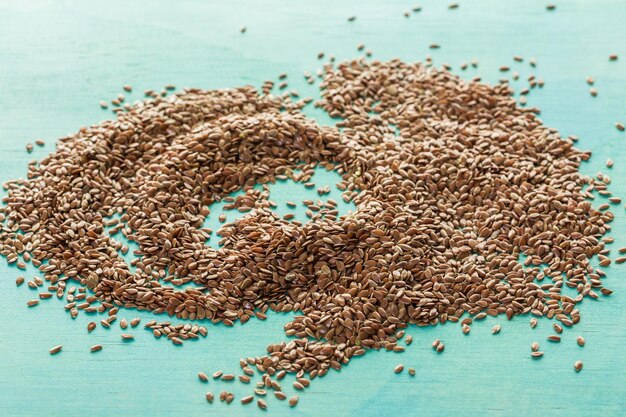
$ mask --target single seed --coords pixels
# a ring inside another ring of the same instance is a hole
[[[617,130],[622,131],[626,130],[625,129],[625,128],[624,124],[618,122],[615,126],[616,126]]]
[[[436,351],[439,353],[443,352],[445,348],[445,347],[444,343],[441,343],[437,346]]]
[[[547,10],[552,11],[556,9],[556,5],[552,4],[548,4],[546,7]]]
[[[582,361],[576,361],[574,365],[574,368],[576,372],[580,372],[583,368],[583,364]]]
[[[582,336],[578,336],[577,339],[577,344],[582,347],[583,346],[585,345],[585,340]]]
[[[554,331],[559,334],[561,334],[563,332],[563,328],[557,323],[554,323],[553,326]]]
[[[497,324],[498,325],[494,325],[492,329],[492,334],[498,334],[501,330],[501,325]]]
[[[561,341],[561,338],[559,336],[555,335],[549,335],[546,339],[552,342],[556,342],[557,343]]]
[[[199,372],[198,374],[198,378],[203,382],[208,382],[209,380],[209,379],[206,373],[202,372]]]
[[[534,351],[531,353],[531,357],[534,358],[539,358],[543,356],[543,352],[538,351]]]
[[[211,392],[207,392],[205,396],[206,400],[210,403],[213,403],[214,399],[214,394]]]
[[[125,334],[125,333],[120,335],[123,340],[126,341],[130,341],[134,340],[134,336],[130,334]]]
[[[609,55],[609,60],[612,61],[616,61],[618,59],[618,55],[616,54],[613,54]]]
[[[54,346],[54,347],[49,350],[50,355],[55,355],[59,353],[62,349],[62,345],[57,345],[59,346]]]
[[[537,352],[539,350],[539,346],[540,347],[538,342],[533,342],[531,345],[531,349],[533,352]]]
[[[404,366],[401,364],[397,365],[394,369],[394,373],[398,374],[402,372],[404,370]]]
[[[259,399],[257,402],[258,407],[261,409],[265,409],[267,408],[267,404],[266,403],[263,399]]]
[[[217,371],[212,374],[212,378],[215,379],[217,379],[221,377],[223,373],[223,371],[219,370]]]
[[[414,376],[416,374],[416,370],[413,368],[408,368],[408,373],[410,376]]]
[[[295,407],[298,404],[299,398],[298,396],[294,396],[289,399],[289,404],[291,407]]]
[[[530,324],[531,328],[535,328],[536,327],[538,322],[536,318],[531,318],[530,320]]]
[[[102,350],[102,346],[100,345],[93,345],[90,349],[91,352],[97,352]]]
[[[465,324],[463,324],[462,327],[462,331],[464,334],[468,334],[469,333],[471,329],[469,325]]]
[[[589,90],[590,94],[592,97],[596,97],[598,94],[597,90],[594,88],[590,88]]]
[[[245,396],[240,400],[242,404],[247,404],[253,401],[254,399],[254,397],[252,396]]]

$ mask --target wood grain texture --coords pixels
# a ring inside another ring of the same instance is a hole
[[[459,10],[448,11],[446,1],[420,0],[423,11],[402,17],[414,4],[405,1],[325,0],[307,1],[93,1],[3,0],[0,4],[0,181],[25,176],[27,163],[51,151],[55,139],[113,115],[99,109],[98,101],[114,98],[128,82],[137,92],[170,84],[216,89],[247,84],[257,85],[288,71],[290,86],[305,95],[316,95],[316,87],[306,85],[302,73],[318,69],[317,53],[323,51],[339,60],[357,57],[356,44],[363,43],[380,59],[422,60],[429,53],[437,64],[448,63],[465,78],[480,76],[493,83],[502,76],[497,68],[507,64],[522,77],[511,84],[518,90],[526,86],[526,78],[533,73],[545,80],[546,86],[529,94],[529,105],[541,107],[544,122],[566,134],[580,135],[579,148],[593,150],[593,158],[582,166],[584,173],[611,172],[613,194],[626,196],[626,135],[615,130],[614,123],[626,120],[626,4],[620,0],[575,0],[558,2],[556,11],[546,12],[544,1],[461,0]],[[573,329],[566,329],[561,344],[548,344],[544,338],[551,333],[551,322],[543,319],[533,331],[528,324],[529,317],[487,319],[472,326],[471,335],[463,335],[458,324],[408,330],[415,340],[406,353],[372,352],[311,385],[295,410],[270,398],[265,414],[275,416],[317,416],[330,411],[334,417],[361,416],[626,416],[626,283],[624,266],[611,266],[606,281],[614,296],[582,302],[582,322]],[[282,327],[290,318],[277,314],[230,329],[210,325],[207,339],[175,347],[137,327],[133,343],[121,343],[119,329],[86,331],[86,323],[94,319],[83,314],[73,321],[62,308],[62,302],[52,298],[29,310],[24,303],[37,295],[26,287],[14,288],[18,271],[0,260],[0,416],[238,416],[263,414],[254,405],[240,406],[237,401],[251,390],[237,383],[198,382],[197,371],[237,370],[239,357],[261,355],[268,343],[285,340]],[[622,205],[614,206],[613,249],[626,245],[626,217]],[[207,404],[203,394],[209,389],[217,395],[226,388],[238,395],[233,405]],[[285,186],[271,196],[278,202],[302,199],[302,189]],[[546,355],[539,361],[530,360],[530,343],[539,340]],[[27,155],[25,144],[43,137],[49,145]],[[435,337],[446,341],[446,352],[437,356],[429,346]],[[415,377],[392,372],[397,363],[418,369]],[[599,96],[591,99],[585,78],[595,77]],[[459,65],[475,57],[480,67],[461,72]],[[312,107],[306,111],[324,124],[333,121]],[[120,314],[128,319],[141,315],[144,323],[155,316],[132,311]],[[64,351],[52,358],[47,350],[61,343]],[[577,359],[584,362],[584,370],[577,375],[572,367]],[[503,324],[501,333],[493,337],[489,331],[495,323]],[[575,340],[579,333],[587,339],[586,347],[580,349]],[[100,343],[105,349],[92,355],[88,348]],[[525,63],[513,63],[514,54],[526,57]],[[618,62],[607,61],[610,53],[620,54]],[[616,162],[610,171],[604,164],[608,157]],[[441,44],[441,50],[429,51],[431,42]],[[529,57],[536,57],[537,68],[528,66]],[[320,172],[319,183],[333,179]],[[350,14],[358,16],[354,23],[345,21]]]

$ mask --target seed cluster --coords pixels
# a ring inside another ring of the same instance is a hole
[[[167,98],[156,96],[119,112],[117,120],[103,122],[60,140],[56,151],[29,168],[28,179],[7,182],[6,206],[0,209],[0,251],[11,263],[31,262],[62,297],[68,280],[77,282],[94,293],[69,307],[74,317],[81,309],[110,314],[101,324],[109,327],[121,306],[188,319],[226,323],[265,317],[267,310],[299,313],[284,329],[290,341],[270,345],[266,356],[250,359],[245,363],[268,375],[297,372],[297,390],[309,385],[304,373],[313,379],[372,349],[402,350],[399,333],[410,324],[424,326],[459,320],[466,313],[478,320],[488,316],[526,314],[554,318],[567,327],[581,320],[577,305],[585,296],[598,297],[604,273],[590,264],[590,258],[600,254],[602,267],[611,263],[601,237],[609,230],[612,212],[594,209],[588,198],[594,189],[606,192],[606,177],[587,178],[576,170],[591,154],[574,149],[571,140],[542,125],[532,109],[518,108],[506,83],[491,86],[464,81],[446,71],[418,64],[356,60],[326,68],[319,107],[340,120],[335,127],[320,127],[299,112],[307,101],[292,102],[289,95],[260,94],[251,87],[210,91],[191,89]],[[344,178],[338,186],[357,208],[355,213],[339,217],[330,203],[324,216],[311,213],[309,223],[292,222],[275,214],[266,196],[251,187],[290,177],[307,184],[314,165],[333,167]],[[211,231],[202,226],[210,205],[243,188],[246,192],[231,203],[246,216],[220,228],[221,249],[206,246]],[[205,327],[151,322],[146,327],[176,343],[206,335]],[[118,232],[138,245],[133,271],[121,255],[129,250],[111,238]],[[563,284],[578,291],[576,298],[560,294]],[[196,283],[196,288],[179,289],[164,284]],[[432,347],[441,353],[446,346],[437,340]],[[469,320],[462,331],[469,332]]]

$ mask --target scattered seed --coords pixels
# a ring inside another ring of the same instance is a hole
[[[538,351],[534,351],[531,353],[531,357],[534,358],[539,358],[543,356],[543,352]]]
[[[552,4],[548,4],[546,7],[547,10],[552,11],[556,9],[556,5]]]
[[[530,320],[530,324],[531,328],[535,328],[536,327],[538,322],[536,318],[531,318]]]
[[[210,403],[213,403],[214,399],[214,394],[211,392],[207,392],[205,396],[206,400]]]
[[[397,365],[394,369],[394,373],[398,374],[402,372],[404,370],[404,366],[401,364]]]
[[[416,372],[417,371],[413,368],[408,368],[408,374],[411,376],[415,376]]]
[[[577,339],[577,344],[582,347],[583,346],[585,345],[585,340],[582,336],[578,336]]]
[[[260,398],[257,402],[258,407],[261,409],[265,409],[267,408],[267,404],[266,404],[265,400],[261,399]]]
[[[125,333],[120,335],[123,340],[126,341],[130,341],[134,340],[134,336],[130,334],[125,334]]]
[[[618,122],[618,123],[615,124],[616,128],[620,131],[624,131],[625,129],[625,128],[624,124]]]
[[[97,352],[102,350],[102,346],[100,345],[93,345],[90,349],[91,352]]]
[[[612,61],[616,61],[618,59],[618,55],[616,54],[613,54],[609,55],[609,60]]]
[[[55,355],[62,351],[62,345],[57,345],[59,346],[54,346],[54,347],[49,350],[50,355]]]
[[[199,372],[198,374],[198,378],[203,382],[208,382],[209,380],[209,379],[206,373],[202,372]]]
[[[540,347],[538,342],[533,342],[531,345],[531,349],[533,352],[537,352],[539,350],[539,346]]]
[[[289,399],[289,404],[291,407],[295,407],[298,404],[299,398],[298,396],[294,396]]]
[[[492,329],[492,334],[498,334],[501,330],[501,325],[497,324],[498,325],[494,325]]]

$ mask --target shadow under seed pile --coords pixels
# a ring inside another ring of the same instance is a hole
[[[411,323],[425,326],[458,319],[463,313],[513,316],[525,313],[556,318],[569,327],[581,319],[575,304],[601,287],[602,272],[591,267],[589,259],[604,249],[599,239],[608,229],[613,214],[593,209],[586,197],[595,182],[577,172],[580,162],[590,157],[538,121],[533,111],[517,107],[506,84],[492,87],[475,82],[467,83],[445,71],[397,61],[383,63],[358,60],[327,69],[318,105],[340,121],[341,130],[319,126],[299,113],[303,103],[291,103],[288,98],[259,94],[251,87],[213,91],[188,90],[169,99],[146,100],[113,120],[83,130],[59,141],[57,151],[29,169],[28,179],[8,182],[1,251],[12,263],[27,255],[50,282],[73,280],[91,288],[104,307],[125,306],[192,319],[207,319],[229,325],[272,310],[301,312],[284,330],[295,340],[268,346],[269,354],[254,361],[260,372],[306,372],[313,378],[375,348],[395,349],[397,332]],[[211,203],[234,191],[287,176],[300,163],[332,165],[344,177],[340,186],[357,207],[356,213],[335,219],[321,218],[303,225],[281,220],[263,198],[237,200],[247,215],[221,229],[223,247],[217,250],[205,245],[209,232],[201,227]],[[140,246],[136,271],[132,273],[103,227],[114,213],[122,214],[118,230]],[[180,290],[165,285],[167,277],[198,284],[200,288]],[[559,294],[563,284],[576,288],[580,295],[574,298]],[[520,253],[527,257],[526,268],[519,261]]]

